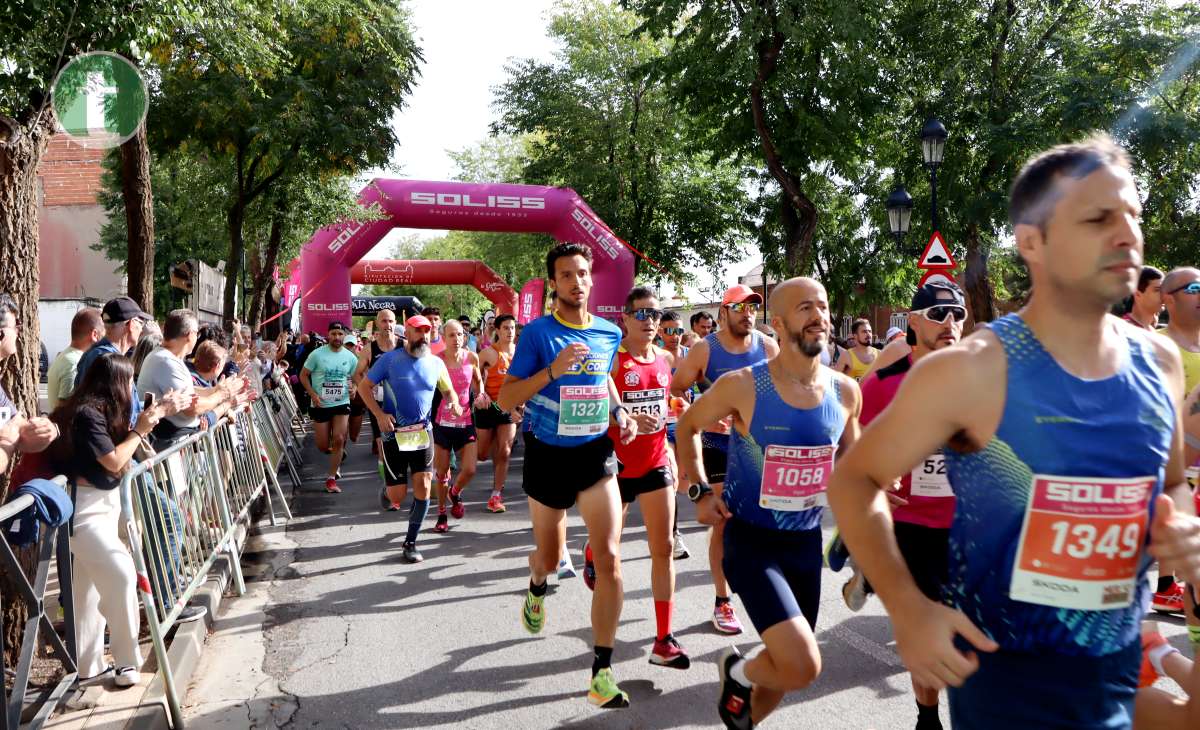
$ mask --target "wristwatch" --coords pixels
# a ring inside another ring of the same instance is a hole
[[[706,495],[713,493],[713,489],[705,482],[702,481],[697,483],[693,483],[688,490],[688,497],[693,503],[697,503]]]

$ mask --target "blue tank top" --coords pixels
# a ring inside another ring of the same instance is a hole
[[[765,361],[767,356],[764,344],[764,336],[755,329],[751,334],[751,344],[746,353],[731,353],[723,347],[715,331],[704,339],[709,345],[709,354],[703,380],[698,384],[700,392],[706,390],[723,374]],[[728,451],[729,435],[703,431],[702,436],[702,444],[707,447]]]
[[[764,507],[763,476],[768,447],[836,447],[842,434],[846,418],[840,399],[840,388],[837,377],[828,370],[821,371],[828,380],[821,403],[813,409],[798,409],[786,403],[777,393],[766,361],[751,366],[755,383],[756,399],[747,437],[734,428],[729,438],[728,467],[722,495],[731,513],[740,520],[765,528],[795,531],[819,528],[823,506],[796,511],[788,511]],[[820,475],[822,485],[829,477],[829,468]],[[828,456],[831,467],[833,450],[829,449]]]
[[[1151,561],[1140,544],[1135,595],[1130,606],[1105,610],[1077,610],[1021,601],[1010,598],[1010,588],[1034,475],[1112,478],[1153,476],[1149,519],[1153,520],[1153,500],[1161,491],[1174,425],[1174,408],[1150,344],[1134,331],[1126,335],[1128,350],[1116,375],[1100,380],[1081,380],[1062,369],[1019,316],[1013,313],[987,325],[1002,344],[1007,360],[1007,384],[1003,415],[994,438],[981,451],[965,454],[948,447],[944,451],[948,477],[958,501],[950,538],[949,579],[944,596],[1007,650],[1103,657],[1139,641],[1139,625],[1150,598],[1145,574]]]

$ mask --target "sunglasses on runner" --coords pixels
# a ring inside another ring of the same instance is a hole
[[[664,327],[662,330],[663,334],[667,335],[676,336],[682,336],[685,332],[684,328],[680,327]]]
[[[912,311],[910,314],[919,314],[929,321],[941,324],[946,322],[948,317],[953,316],[955,322],[961,322],[965,320],[967,312],[965,306],[954,304],[943,304]]]
[[[1167,292],[1170,294],[1174,294],[1182,292],[1191,295],[1195,295],[1200,294],[1200,281],[1194,281]]]
[[[724,305],[731,311],[741,313],[747,313],[754,314],[758,312],[760,307],[759,303],[745,302],[732,303],[734,304]]]
[[[657,321],[661,320],[663,313],[661,309],[644,307],[630,310],[627,308],[626,313],[632,316],[639,321],[652,320]]]

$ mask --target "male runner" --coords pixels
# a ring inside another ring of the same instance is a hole
[[[611,373],[621,404],[638,423],[638,436],[626,445],[621,443],[617,426],[609,427],[609,437],[614,443],[618,463],[618,486],[624,507],[622,525],[630,505],[636,500],[642,512],[651,559],[651,583],[656,623],[656,635],[650,658],[652,664],[681,669],[690,667],[690,659],[671,632],[675,578],[672,531],[675,514],[676,481],[666,440],[666,425],[671,374],[667,356],[653,344],[662,314],[656,292],[648,287],[634,287],[628,295],[623,316],[626,334]],[[594,575],[589,548],[585,548],[585,583],[592,588]]]
[[[319,450],[330,455],[329,471],[325,483],[325,491],[329,493],[341,493],[336,481],[340,476],[340,466],[343,460],[350,411],[349,394],[357,361],[356,356],[343,346],[346,329],[342,322],[330,322],[328,330],[328,343],[314,350],[307,358],[300,374],[300,381],[312,403],[309,414],[314,424],[315,441]]]
[[[396,327],[396,313],[392,310],[380,310],[373,321],[374,326],[370,345],[357,355],[357,365],[354,376],[356,394],[359,385],[370,367],[374,365],[384,353],[392,351],[397,346]],[[372,452],[377,455],[380,479],[384,479],[381,432],[373,416],[370,421],[373,438]],[[386,497],[386,493],[381,493],[382,508],[390,509],[391,500]],[[377,389],[375,393],[376,400],[380,402],[383,398],[382,389]]]
[[[851,377],[860,382],[867,372],[870,366],[879,354],[879,350],[872,346],[873,331],[870,322],[866,319],[855,319],[851,326],[853,346],[848,352],[849,362],[848,373]]]
[[[588,702],[604,708],[628,707],[628,695],[618,687],[610,667],[623,596],[619,551],[621,511],[613,443],[607,432],[611,420],[620,428],[620,440],[627,443],[636,436],[637,425],[620,404],[610,374],[622,336],[616,325],[587,313],[587,300],[592,287],[592,256],[589,247],[566,242],[551,249],[547,256],[547,275],[558,302],[555,311],[528,324],[499,395],[499,407],[506,412],[528,402],[525,417],[531,424],[524,437],[523,488],[527,495],[536,549],[529,557],[531,577],[522,612],[522,624],[531,633],[539,633],[545,625],[544,601],[547,576],[556,570],[565,533],[566,510],[576,503],[588,532],[596,575],[591,615],[595,650]]]
[[[431,333],[432,338],[429,343],[430,353],[436,356],[440,356],[445,349],[446,345],[442,338],[442,320],[440,310],[435,307],[426,307],[421,310],[421,315],[425,317],[430,323],[432,328]]]
[[[732,646],[720,658],[721,693],[717,711],[728,728],[750,728],[766,719],[787,692],[807,687],[820,672],[821,658],[813,632],[819,607],[821,580],[821,523],[826,485],[837,450],[849,447],[858,436],[859,389],[852,379],[820,365],[819,356],[829,337],[830,323],[827,297],[823,285],[809,278],[793,278],[776,285],[771,294],[772,325],[781,336],[781,348],[766,361],[724,375],[682,416],[677,428],[680,457],[688,473],[699,479],[688,489],[701,522],[724,526],[724,568],[764,643],[763,651],[748,661]],[[701,456],[701,426],[729,416],[734,420],[728,443],[728,469],[721,494],[707,485]]]
[[[842,536],[891,615],[898,651],[917,682],[934,690],[950,685],[950,715],[955,730],[986,728],[1129,728],[1141,657],[1140,620],[1150,598],[1146,575],[1152,555],[1192,582],[1200,577],[1200,526],[1184,482],[1179,406],[1183,391],[1182,366],[1176,348],[1160,337],[1140,332],[1108,314],[1110,307],[1133,292],[1142,263],[1141,206],[1126,154],[1105,136],[1056,147],[1028,161],[1014,182],[1009,204],[1017,248],[1031,273],[1032,297],[1022,312],[999,319],[957,345],[924,357],[912,370],[898,394],[839,463],[828,491]],[[884,489],[941,447],[956,500],[945,606],[922,596],[898,549]]]
[[[506,511],[502,494],[507,475],[512,447],[516,432],[513,413],[508,410],[502,410],[497,401],[515,351],[516,319],[510,314],[503,314],[494,319],[494,329],[497,336],[494,345],[482,350],[479,355],[479,367],[484,385],[475,402],[474,421],[478,436],[477,452],[479,460],[493,459],[493,490],[486,507],[490,512],[499,513]]]
[[[935,451],[910,472],[902,475],[892,512],[895,536],[900,552],[920,591],[932,601],[941,602],[942,586],[946,583],[950,527],[954,517],[955,499],[945,474],[944,460],[940,451]],[[862,399],[861,426],[866,427],[887,407],[914,365],[928,355],[958,342],[967,313],[963,293],[955,284],[932,282],[916,290],[908,318],[907,341],[911,348],[911,355],[870,375],[861,383]],[[938,690],[923,686],[914,677],[913,684],[918,710],[917,730],[941,730],[938,713]],[[851,610],[861,610],[868,587],[857,569],[854,576],[846,585],[842,594]]]
[[[1137,287],[1132,297],[1132,305],[1130,311],[1124,315],[1123,319],[1141,328],[1152,331],[1157,330],[1159,315],[1163,308],[1162,283],[1164,276],[1162,271],[1152,266],[1143,266],[1138,281]]]
[[[451,413],[448,401],[444,400],[439,404],[433,425],[433,438],[435,446],[435,472],[438,479],[438,516],[435,531],[444,532],[449,529],[446,508],[447,496],[452,503],[451,513],[458,520],[466,514],[461,492],[474,476],[476,471],[476,433],[470,408],[465,407],[459,415]],[[445,348],[441,356],[460,404],[469,404],[471,391],[482,392],[482,385],[478,365],[478,356],[465,348],[465,335],[462,325],[457,320],[448,320],[443,327],[443,340]],[[459,469],[452,489],[449,484],[451,454],[457,454]]]
[[[693,332],[699,339],[703,339],[712,333],[716,324],[712,316],[708,313],[704,311],[699,311],[690,316],[690,325]]]
[[[666,309],[663,314],[659,329],[664,351],[671,366],[671,375],[674,376],[678,366],[686,356],[690,349],[681,342],[686,332],[678,313]],[[682,397],[670,395],[666,433],[676,475],[676,482],[681,485],[689,483],[686,475],[679,473],[675,437],[675,430],[679,415],[689,402]],[[676,510],[672,529],[673,537],[673,560],[687,559],[690,555],[678,529],[678,510]]]
[[[726,290],[719,314],[720,328],[692,347],[682,364],[678,366],[672,381],[672,395],[682,397],[695,384],[703,392],[723,374],[758,363],[779,353],[779,347],[775,342],[756,330],[754,324],[763,298],[747,286],[739,284]],[[717,631],[727,634],[741,634],[742,627],[733,609],[723,567],[723,523],[715,523],[710,536],[709,559],[716,595],[712,622]],[[705,425],[702,454],[707,478],[719,495],[725,478],[730,425],[724,422]],[[680,459],[681,470],[694,480],[696,473],[688,471],[688,461]]]
[[[820,356],[821,364],[831,368],[837,372],[846,373],[850,370],[851,363],[847,350],[839,345],[834,337],[829,338],[829,344],[823,351]]]
[[[417,534],[428,510],[433,450],[429,416],[436,388],[448,402],[448,415],[460,416],[463,408],[441,358],[430,356],[428,340],[432,325],[423,315],[414,315],[405,322],[405,345],[381,356],[358,384],[359,393],[384,434],[381,453],[384,459],[386,492],[394,511],[398,510],[406,495],[409,472],[412,477],[413,497],[406,537],[402,547],[404,561],[411,563],[421,562],[423,557],[416,547]],[[382,386],[384,397],[383,408],[373,394],[376,386]]]

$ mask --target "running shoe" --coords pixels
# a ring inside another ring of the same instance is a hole
[[[402,546],[402,552],[403,558],[406,562],[415,564],[423,561],[423,557],[417,548],[414,542],[405,541]]]
[[[569,556],[559,561],[557,569],[557,579],[562,580],[573,578],[577,576],[577,574]]]
[[[867,597],[865,577],[863,573],[856,568],[851,577],[844,585],[842,590],[842,594],[845,604],[851,611],[856,612],[860,611],[865,605]]]
[[[712,622],[717,631],[723,634],[734,635],[742,633],[743,629],[742,625],[736,616],[732,603],[728,600],[719,604],[715,605],[712,618]]]
[[[690,665],[690,660],[687,654],[673,635],[668,634],[663,640],[655,640],[649,662],[654,665],[679,669],[688,669]]]
[[[397,512],[402,509],[402,505],[397,502],[391,502],[387,508],[387,511],[392,512]]]
[[[527,590],[527,594],[522,611],[522,625],[529,633],[534,634],[540,633],[544,627],[546,618],[544,610],[544,596],[539,597],[534,595],[531,591]]]
[[[461,489],[450,488],[449,494],[452,504],[450,512],[455,519],[462,519],[465,514],[465,504],[461,497]]]
[[[114,684],[118,687],[126,688],[136,685],[141,679],[140,674],[136,667],[130,666],[116,668],[114,674]]]
[[[628,695],[620,689],[613,675],[611,668],[606,667],[600,670],[592,679],[588,695],[588,702],[595,706],[608,709],[625,708],[630,705]]]
[[[825,550],[825,565],[835,572],[840,572],[844,567],[850,556],[845,544],[840,537],[839,530],[835,527],[833,531],[831,539]]]
[[[494,495],[487,501],[487,509],[493,513],[502,513],[506,511],[506,507],[503,503],[501,495]]]
[[[381,487],[379,494],[379,498],[381,509],[390,511],[393,503],[387,493],[387,487]]]
[[[435,527],[433,532],[439,533],[443,533],[447,532],[449,528],[448,521],[448,515],[445,513],[439,513]]]
[[[681,560],[689,558],[690,554],[679,532],[675,532],[673,538],[673,560]]]
[[[1169,590],[1162,592],[1157,592],[1153,594],[1151,606],[1152,610],[1163,613],[1173,613],[1182,614],[1185,612],[1184,603],[1184,589],[1182,584],[1178,583],[1174,583]]]
[[[751,718],[751,688],[738,683],[731,675],[733,667],[745,661],[736,647],[729,647],[721,655],[718,662],[720,682],[720,693],[717,712],[727,728],[735,730],[750,730],[753,726]]]
[[[325,481],[325,491],[328,493],[341,493],[342,491],[336,482],[336,478],[332,477],[328,477]]]
[[[596,578],[596,573],[593,558],[593,554],[590,547],[590,543],[586,543],[584,551],[585,563],[583,574],[585,584],[589,590],[594,590]]]

